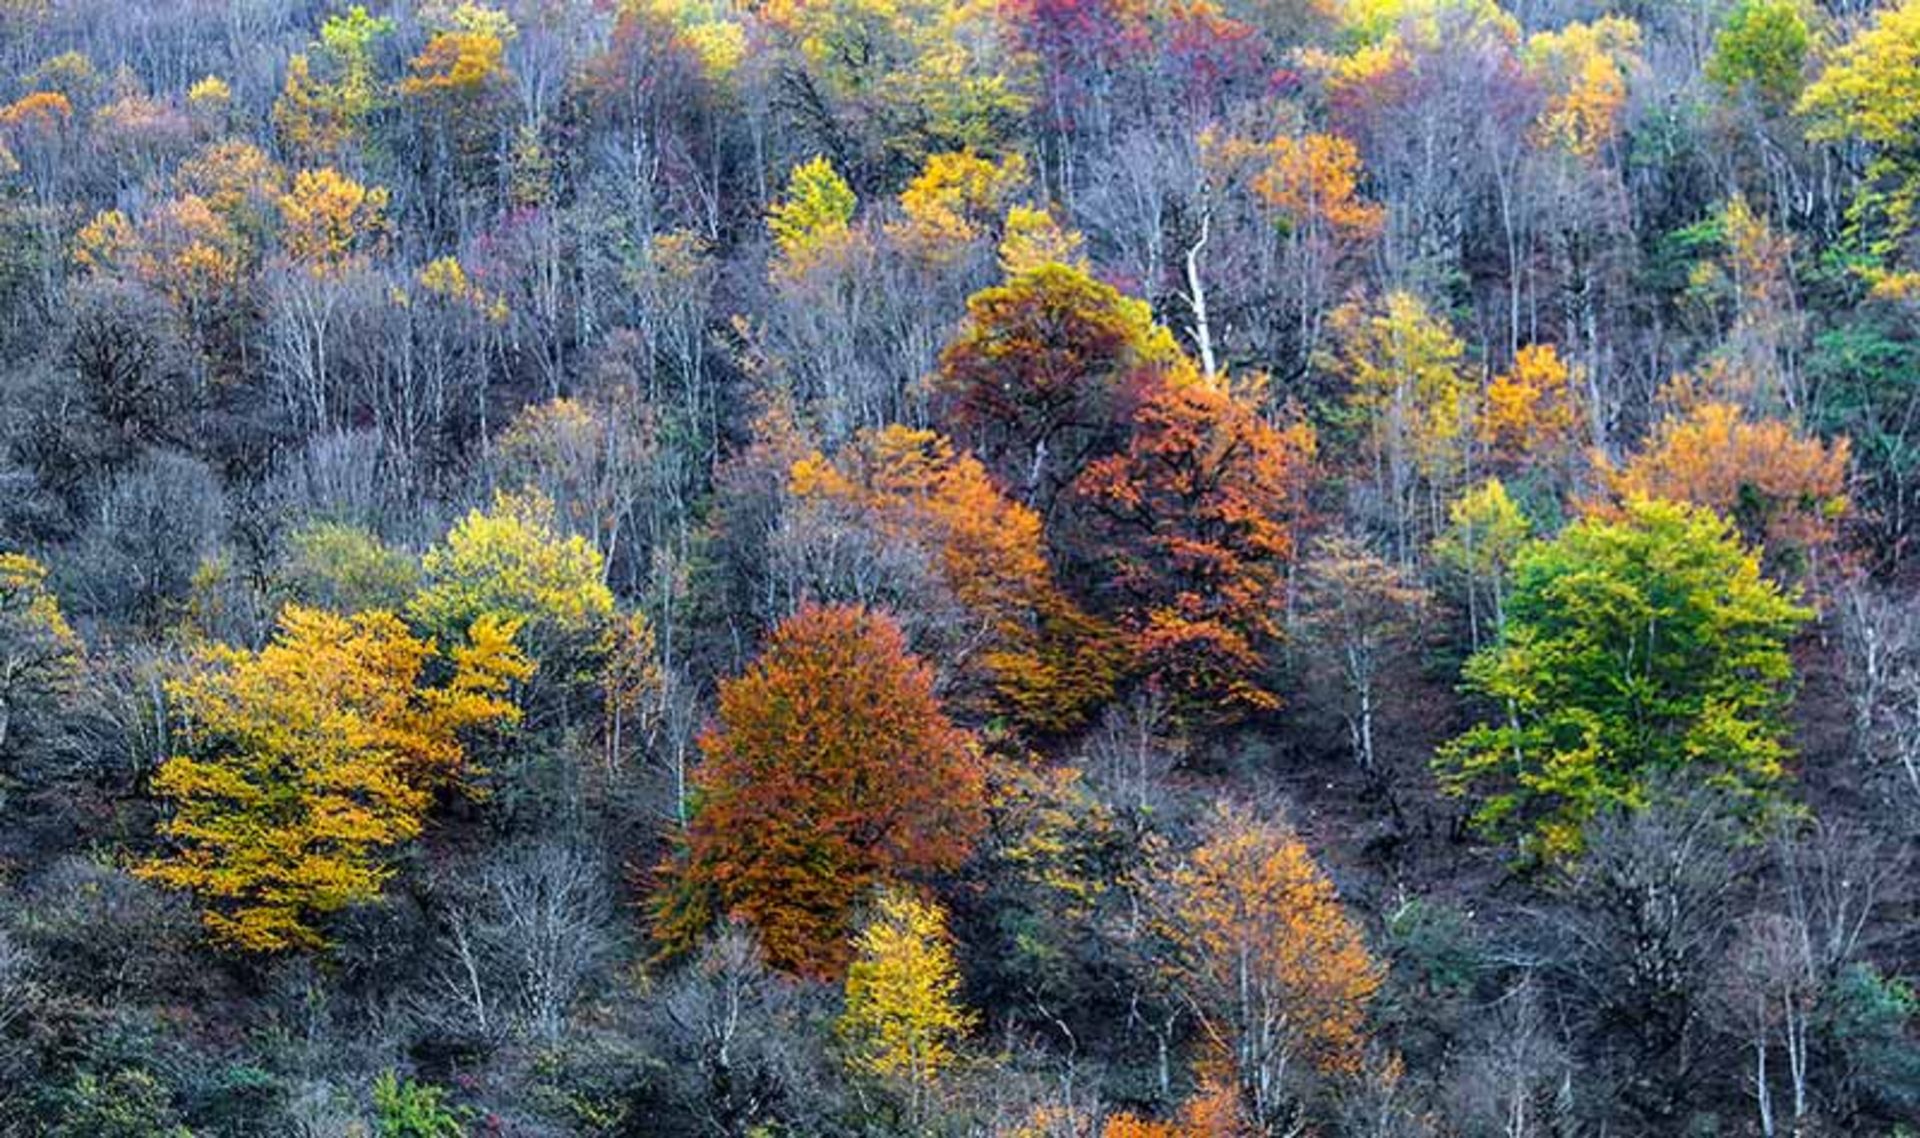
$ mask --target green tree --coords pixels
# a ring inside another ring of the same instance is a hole
[[[373,1097],[376,1114],[375,1132],[378,1138],[462,1138],[467,1132],[458,1112],[446,1104],[447,1091],[443,1088],[406,1079],[389,1070],[377,1077],[373,1087]]]
[[[1779,777],[1788,752],[1779,718],[1793,674],[1786,641],[1812,614],[1786,599],[1723,520],[1709,510],[1675,503],[1634,498],[1615,521],[1586,519],[1550,541],[1531,542],[1515,559],[1503,636],[1468,660],[1465,688],[1488,699],[1501,713],[1445,745],[1436,756],[1436,770],[1449,793],[1476,798],[1475,822],[1492,833],[1518,833],[1529,852],[1550,857],[1577,852],[1583,822],[1608,808],[1644,806],[1656,775],[1690,774],[1750,800],[1762,800]]]
[[[1742,0],[1728,16],[1718,35],[1706,67],[1706,76],[1734,96],[1750,92],[1776,107],[1790,105],[1805,86],[1803,74],[1811,38],[1798,0]]]

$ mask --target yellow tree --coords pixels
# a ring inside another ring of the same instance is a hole
[[[1562,359],[1553,345],[1528,345],[1519,349],[1510,368],[1489,382],[1478,409],[1475,433],[1495,461],[1510,469],[1527,463],[1552,469],[1564,465],[1578,448],[1586,422],[1582,391],[1583,373]]]
[[[295,175],[290,190],[279,197],[278,204],[282,222],[284,248],[291,259],[317,275],[336,275],[351,263],[357,255],[380,241],[386,227],[384,212],[389,198],[386,189],[367,187],[330,167],[317,170],[304,170]]]
[[[1638,24],[1623,16],[1606,16],[1588,23],[1572,23],[1557,31],[1536,33],[1528,40],[1522,56],[1529,73],[1547,92],[1547,105],[1536,127],[1543,144],[1558,146],[1581,158],[1592,159],[1619,136],[1631,75],[1641,66],[1638,54],[1642,36]]]
[[[1170,948],[1168,970],[1199,1022],[1208,1049],[1203,1074],[1231,1081],[1255,1125],[1269,1125],[1285,1113],[1302,1065],[1330,1074],[1356,1071],[1362,1059],[1366,1014],[1383,977],[1357,927],[1341,906],[1333,886],[1300,841],[1285,826],[1224,807],[1212,821],[1209,836],[1167,875],[1161,926]]]
[[[786,193],[769,208],[767,221],[777,249],[783,272],[802,276],[809,267],[846,249],[855,238],[850,227],[858,203],[853,191],[825,157],[818,156],[793,168]]]
[[[42,736],[51,718],[68,698],[77,693],[84,665],[83,646],[61,613],[56,596],[46,587],[47,569],[37,561],[21,554],[0,553],[0,764],[25,753]]]
[[[956,1046],[977,1020],[959,1001],[960,978],[943,909],[896,888],[881,893],[874,914],[855,938],[855,958],[849,966],[845,986],[845,1010],[835,1028],[846,1050],[846,1063],[855,1073],[906,1086],[912,1118],[919,1119],[928,1092],[956,1057]]]
[[[463,786],[470,777],[461,732],[516,720],[518,711],[501,693],[532,669],[512,643],[514,625],[485,617],[450,655],[450,677],[438,687],[424,683],[435,645],[417,638],[391,613],[371,612],[349,617],[288,605],[272,642],[257,653],[223,646],[207,649],[186,676],[167,685],[180,719],[179,750],[154,776],[153,791],[170,809],[159,831],[172,848],[138,867],[142,876],[195,894],[204,905],[203,922],[217,943],[253,953],[321,947],[319,920],[348,906],[377,899],[390,872],[380,853],[418,835],[437,789]]]
[[[615,614],[614,597],[605,583],[605,564],[601,553],[579,535],[568,536],[557,530],[551,502],[536,492],[497,495],[490,511],[473,510],[421,559],[425,585],[409,604],[407,614],[420,628],[451,642],[482,617],[513,621],[520,628],[528,651],[552,681],[563,686],[589,681],[600,667]]]
[[[1008,200],[1027,180],[1026,160],[1014,153],[997,163],[967,151],[929,155],[921,171],[898,197],[906,220],[889,226],[888,234],[902,246],[931,262],[949,260],[972,243],[1000,217]]]
[[[1332,365],[1350,384],[1349,404],[1366,415],[1370,456],[1396,538],[1398,559],[1409,562],[1416,539],[1423,496],[1430,520],[1437,520],[1444,497],[1465,473],[1468,435],[1473,419],[1473,389],[1459,368],[1465,348],[1445,320],[1432,314],[1416,296],[1396,290],[1376,305],[1347,304],[1334,314],[1333,322],[1340,349]]]
[[[1489,478],[1479,487],[1460,496],[1449,506],[1449,525],[1434,545],[1435,560],[1461,577],[1467,596],[1471,644],[1476,650],[1481,646],[1485,624],[1496,638],[1504,629],[1505,578],[1516,554],[1531,535],[1531,527],[1498,478]]]
[[[1891,297],[1920,297],[1920,260],[1915,259],[1916,226],[1920,224],[1920,44],[1920,0],[1903,0],[1880,8],[1873,23],[1835,51],[1825,71],[1804,91],[1797,110],[1809,120],[1808,137],[1815,142],[1839,143],[1856,140],[1872,148],[1874,156],[1848,217],[1852,228],[1871,259],[1860,270],[1880,294]]]

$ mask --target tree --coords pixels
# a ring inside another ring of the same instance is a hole
[[[898,890],[888,890],[878,897],[873,915],[855,938],[855,958],[847,969],[844,1012],[834,1027],[847,1051],[848,1066],[858,1074],[905,1084],[910,1095],[909,1117],[917,1121],[921,1116],[925,1097],[940,1075],[954,1062],[956,1047],[977,1020],[959,1001],[960,978],[943,909]]]
[[[1476,429],[1478,440],[1508,469],[1526,464],[1548,468],[1565,465],[1586,435],[1586,410],[1580,370],[1562,361],[1553,345],[1526,345],[1516,353],[1511,369],[1494,377],[1485,390],[1478,409]]]
[[[483,616],[513,622],[532,656],[562,684],[596,668],[601,642],[614,617],[614,599],[604,582],[604,559],[583,537],[563,535],[556,527],[551,504],[537,493],[515,494],[498,493],[490,510],[472,510],[420,561],[424,584],[407,606],[408,618],[433,635],[453,644]]]
[[[1185,361],[1170,333],[1153,322],[1148,306],[1073,268],[1048,263],[1012,276],[1004,285],[983,290],[968,299],[968,323],[943,352],[933,381],[958,440],[981,458],[991,472],[1047,520],[1058,496],[1091,461],[1120,450],[1131,411]]]
[[[63,616],[56,596],[47,586],[47,570],[41,563],[20,553],[0,553],[0,764],[11,766],[46,741],[68,701],[78,693],[85,666],[84,647]]]
[[[1170,949],[1166,962],[1199,1024],[1209,1058],[1205,1067],[1237,1087],[1242,1105],[1257,1127],[1279,1127],[1295,1104],[1299,1064],[1330,1073],[1357,1070],[1361,1060],[1368,1007],[1383,978],[1357,927],[1341,906],[1333,886],[1298,839],[1285,826],[1224,807],[1212,820],[1206,839],[1171,869],[1166,878],[1162,930]]]
[[[1320,539],[1300,568],[1302,621],[1311,636],[1316,657],[1323,653],[1333,657],[1342,695],[1339,703],[1356,765],[1369,777],[1378,778],[1374,727],[1379,704],[1378,674],[1405,645],[1426,599],[1426,591],[1402,572],[1350,538],[1336,535]]]
[[[1920,207],[1920,146],[1914,142],[1920,119],[1920,0],[1901,0],[1878,9],[1872,23],[1834,51],[1825,70],[1804,90],[1796,109],[1809,120],[1807,134],[1811,141],[1834,143],[1856,140],[1872,148],[1873,156],[1866,169],[1847,220],[1865,259],[1854,266],[1880,294],[1894,299],[1920,294],[1920,262],[1914,261],[1916,207]]]
[[[808,607],[780,624],[748,672],[721,685],[717,723],[699,742],[706,760],[695,771],[695,812],[656,908],[656,936],[669,951],[686,951],[722,916],[737,915],[758,930],[770,962],[786,970],[822,977],[837,976],[847,965],[853,908],[872,887],[959,866],[982,825],[983,775],[969,737],[950,723],[934,694],[931,669],[907,652],[904,637],[891,617],[853,607]]]
[[[1782,419],[1751,420],[1730,404],[1708,402],[1662,421],[1647,444],[1619,470],[1602,470],[1614,499],[1661,498],[1708,507],[1735,523],[1744,540],[1764,550],[1768,571],[1798,576],[1812,571],[1811,561],[1838,538],[1838,523],[1848,512],[1846,489],[1850,464],[1850,443],[1844,438],[1828,442],[1806,435]],[[1600,516],[1619,517],[1619,506],[1600,501],[1590,508]]]
[[[897,425],[861,433],[830,462],[818,453],[793,465],[790,487],[795,499],[783,524],[783,550],[835,562],[842,547],[852,567],[809,566],[809,584],[819,600],[871,600],[885,593],[921,647],[960,677],[956,700],[980,712],[1007,712],[1024,725],[1046,733],[1070,729],[1111,692],[1121,652],[1109,630],[1080,610],[1057,586],[1045,554],[1039,517],[995,488],[981,464],[936,433]],[[935,589],[914,589],[914,579],[862,587],[828,579],[851,573],[878,574],[898,558],[870,546],[873,539],[918,551],[899,576],[914,578],[925,565],[939,581]]]
[[[1466,449],[1473,414],[1471,385],[1458,368],[1465,349],[1444,319],[1433,316],[1419,299],[1406,292],[1392,292],[1375,306],[1347,304],[1332,316],[1339,347],[1333,366],[1350,384],[1349,404],[1364,415],[1376,484],[1396,540],[1395,555],[1409,564],[1420,528],[1420,490],[1426,491],[1429,520],[1437,528],[1440,504],[1465,471]]]
[[[1257,414],[1252,400],[1221,380],[1207,380],[1189,371],[1174,376],[1140,405],[1125,452],[1092,461],[1073,485],[1074,500],[1087,513],[1081,560],[1100,569],[1107,584],[1094,590],[1102,611],[1112,614],[1132,636],[1143,666],[1193,710],[1270,709],[1278,704],[1266,674],[1268,650],[1277,642],[1285,570],[1294,553],[1293,522],[1302,511],[1305,476],[1316,450],[1312,430],[1304,424],[1279,429]]]
[[[1750,95],[1777,109],[1790,108],[1805,86],[1804,70],[1812,38],[1798,0],[1743,0],[1728,14],[1716,36],[1704,73],[1730,96],[1741,97]]]
[[[1439,750],[1435,766],[1448,793],[1476,798],[1475,823],[1492,833],[1519,834],[1527,851],[1550,858],[1577,853],[1583,823],[1609,808],[1645,806],[1657,777],[1675,776],[1720,786],[1754,807],[1765,806],[1789,754],[1779,717],[1794,673],[1785,642],[1812,614],[1788,601],[1726,524],[1707,509],[1635,497],[1617,521],[1587,518],[1552,540],[1530,543],[1516,557],[1504,633],[1465,665],[1465,688],[1492,702],[1501,718],[1474,727]]]
[[[1535,33],[1527,42],[1523,56],[1530,73],[1548,90],[1548,102],[1536,129],[1545,143],[1559,146],[1582,158],[1593,159],[1620,134],[1631,74],[1641,66],[1638,53],[1642,30],[1631,18],[1606,15],[1589,23],[1572,22],[1559,30]]]
[[[1496,639],[1505,630],[1505,598],[1508,575],[1515,556],[1531,534],[1531,526],[1498,479],[1492,478],[1454,501],[1449,508],[1449,527],[1434,544],[1435,560],[1462,578],[1466,589],[1471,647],[1477,651],[1483,642],[1482,621]]]
[[[820,155],[793,168],[785,195],[768,209],[768,225],[786,272],[798,274],[820,259],[829,256],[852,239],[851,225],[857,204],[855,194],[826,158]]]
[[[330,167],[316,170],[303,170],[294,176],[290,190],[277,200],[283,227],[283,244],[289,258],[316,275],[336,275],[345,269],[361,251],[378,245],[386,226],[384,215],[389,195],[383,188],[368,188]]]
[[[532,669],[512,643],[514,624],[483,616],[450,654],[450,676],[437,687],[422,682],[435,646],[412,636],[392,613],[368,612],[350,618],[289,605],[282,613],[275,639],[258,653],[220,646],[204,650],[191,673],[167,686],[181,716],[180,749],[153,777],[153,790],[171,809],[159,830],[173,847],[139,867],[141,876],[199,896],[207,931],[221,945],[253,953],[323,946],[317,921],[350,905],[376,900],[391,871],[378,860],[382,851],[418,836],[436,791],[472,782],[461,733],[516,720],[518,711],[501,693]]]

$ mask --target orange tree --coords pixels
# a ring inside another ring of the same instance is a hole
[[[935,695],[932,670],[908,652],[902,631],[890,617],[854,606],[806,607],[776,627],[764,651],[746,673],[720,685],[718,723],[700,740],[705,759],[696,772],[694,813],[656,908],[656,935],[669,954],[687,950],[722,914],[741,918],[756,927],[769,961],[784,969],[821,977],[838,976],[849,962],[852,910],[873,888],[913,875],[955,869],[966,856],[983,824],[983,769],[968,735],[951,724]]]
[[[1237,1088],[1242,1109],[1256,1126],[1269,1125],[1285,1113],[1299,1074],[1308,1067],[1327,1075],[1357,1071],[1364,1047],[1367,1010],[1383,978],[1356,925],[1341,906],[1333,886],[1302,843],[1285,827],[1225,807],[1214,817],[1207,838],[1166,875],[1162,928],[1170,947],[1166,966],[1199,1020],[1206,1048],[1201,1073]]]
[[[933,381],[960,442],[976,453],[999,478],[1045,517],[1059,494],[1088,462],[1120,449],[1131,410],[1183,361],[1170,332],[1154,323],[1148,306],[1071,267],[1048,263],[1018,273],[1001,286],[985,289],[969,298],[966,326],[943,352]]]
[[[1286,565],[1294,553],[1293,521],[1302,509],[1303,481],[1315,451],[1314,435],[1305,425],[1283,430],[1265,421],[1243,395],[1185,369],[1139,407],[1125,451],[1090,463],[1073,488],[1082,512],[1074,545],[1103,570],[1103,604],[1133,636],[1142,666],[1193,707],[1241,711],[1278,706],[1266,677],[1268,651],[1277,640]]]
[[[1078,609],[1057,587],[1045,555],[1039,516],[1000,491],[974,456],[955,453],[950,442],[935,432],[896,425],[862,433],[830,462],[818,453],[794,465],[790,485],[800,509],[831,507],[852,514],[846,521],[922,549],[965,618],[937,632],[934,646],[945,661],[956,662],[963,681],[958,698],[978,711],[1004,712],[1023,725],[1041,731],[1063,731],[1080,723],[1089,709],[1110,694],[1119,660],[1110,630]]]
[[[140,875],[199,896],[206,927],[218,943],[253,953],[324,946],[316,920],[348,906],[376,899],[388,874],[377,854],[419,834],[436,790],[469,778],[461,731],[516,720],[519,711],[500,694],[532,669],[512,644],[513,625],[483,617],[451,657],[450,678],[438,687],[423,684],[435,645],[414,637],[393,613],[369,612],[349,617],[288,605],[273,641],[258,653],[220,646],[206,651],[192,672],[167,686],[182,721],[179,751],[159,768],[152,789],[171,810],[160,831],[173,848],[139,867]]]

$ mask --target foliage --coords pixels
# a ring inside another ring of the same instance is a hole
[[[537,493],[499,493],[488,511],[472,510],[421,561],[424,585],[407,607],[408,618],[437,637],[452,643],[483,617],[515,624],[537,659],[564,660],[569,653],[589,652],[613,617],[614,599],[606,584],[603,556],[580,536],[566,536],[556,529],[551,503]]]
[[[950,628],[935,636],[955,653],[975,660],[993,689],[991,695],[962,691],[964,701],[1011,713],[1018,722],[1039,730],[1058,732],[1072,727],[1111,692],[1116,663],[1107,632],[1083,613],[1056,586],[1044,552],[1039,516],[1000,493],[972,455],[956,455],[948,441],[935,433],[894,426],[860,435],[831,462],[817,454],[794,465],[790,487],[800,503],[829,503],[855,508],[862,526],[924,547],[950,592],[984,634],[985,644],[973,651],[974,638]]]
[[[1851,446],[1844,437],[1829,443],[1805,435],[1778,418],[1753,421],[1728,404],[1704,403],[1685,415],[1663,420],[1652,439],[1618,471],[1605,471],[1609,488],[1616,499],[1661,498],[1709,507],[1735,523],[1745,540],[1765,549],[1771,565],[1795,569],[1838,537],[1837,526],[1849,509],[1846,493]],[[1617,516],[1619,508],[1601,503],[1595,511],[1604,516]]]
[[[467,1131],[458,1112],[446,1105],[446,1091],[442,1088],[398,1077],[394,1071],[388,1070],[375,1078],[372,1094],[376,1113],[375,1132],[378,1138],[464,1138]]]
[[[718,721],[699,741],[705,760],[695,772],[696,808],[667,893],[659,900],[657,936],[669,950],[686,951],[719,915],[740,916],[756,930],[773,965],[811,975],[836,976],[846,967],[853,908],[871,888],[911,876],[951,870],[964,859],[981,825],[982,774],[969,737],[949,722],[934,693],[931,669],[907,652],[903,636],[891,617],[850,607],[806,608],[776,627],[759,659],[742,675],[720,685]]]
[[[1489,832],[1520,834],[1527,849],[1550,858],[1575,853],[1585,820],[1616,807],[1644,807],[1658,775],[1688,775],[1763,805],[1776,791],[1789,752],[1778,720],[1794,673],[1785,642],[1811,614],[1787,601],[1726,524],[1703,507],[1633,498],[1617,521],[1588,518],[1551,540],[1531,543],[1516,556],[1503,635],[1467,662],[1465,687],[1490,701],[1500,718],[1474,727],[1442,748],[1434,762],[1448,792],[1475,798],[1474,821]]]
[[[1108,574],[1102,605],[1131,632],[1144,668],[1193,709],[1270,709],[1278,704],[1267,675],[1267,653],[1277,640],[1285,569],[1293,554],[1293,524],[1303,507],[1303,485],[1317,445],[1311,428],[1298,423],[1282,431],[1261,417],[1249,395],[1190,373],[1175,376],[1137,409],[1126,452],[1091,462],[1074,485],[1074,495],[1088,507],[1091,550],[1085,556]]]
[[[1204,1024],[1210,1052],[1204,1068],[1235,1085],[1244,1106],[1262,1126],[1281,1118],[1301,1064],[1331,1073],[1358,1069],[1365,1040],[1367,1008],[1382,979],[1357,926],[1342,908],[1333,886],[1297,838],[1282,825],[1225,808],[1213,820],[1205,841],[1171,869],[1166,880],[1166,910],[1162,930],[1173,950],[1166,963]]]
[[[85,666],[84,646],[63,616],[57,598],[47,586],[47,570],[40,562],[19,553],[0,553],[0,761],[10,764],[45,744],[55,719],[79,692]]]
[[[1799,0],[1743,0],[1728,13],[1715,39],[1713,52],[1705,67],[1705,75],[1732,96],[1750,92],[1776,107],[1789,108],[1800,94],[1805,82],[1803,73],[1811,45],[1811,36]]]
[[[434,646],[414,638],[391,613],[371,612],[349,618],[289,605],[272,643],[256,653],[227,647],[206,648],[191,673],[167,686],[182,721],[181,748],[154,776],[153,789],[172,808],[160,831],[173,847],[140,866],[141,875],[200,897],[207,930],[223,946],[255,953],[324,945],[316,922],[348,906],[377,899],[389,871],[377,860],[383,851],[418,836],[437,789],[468,785],[477,773],[468,768],[461,733],[513,720],[518,712],[500,693],[532,670],[512,643],[513,624],[483,616],[469,631],[467,644],[451,652],[452,675],[438,687],[421,682]]]
[[[968,298],[968,322],[941,354],[934,384],[947,405],[959,441],[974,451],[1016,496],[1046,516],[1059,493],[1092,461],[1119,448],[1120,435],[1135,406],[1185,361],[1169,332],[1154,323],[1148,307],[1074,268],[1046,263]]]
[[[930,1084],[955,1061],[955,1048],[977,1019],[959,1003],[960,979],[943,910],[935,905],[894,889],[880,894],[872,917],[855,937],[855,958],[848,967],[845,986],[846,1008],[835,1027],[848,1052],[847,1061],[856,1072],[884,1079],[897,1079],[918,1088]]]
[[[388,546],[364,529],[344,524],[323,522],[302,526],[287,538],[287,562],[281,578],[292,598],[304,606],[322,608],[349,615],[369,610],[396,610],[403,607],[419,584],[420,568],[416,559]]]
[[[847,243],[857,201],[851,188],[824,156],[818,156],[793,168],[785,195],[769,208],[768,225],[781,256],[795,269],[800,269]]]

